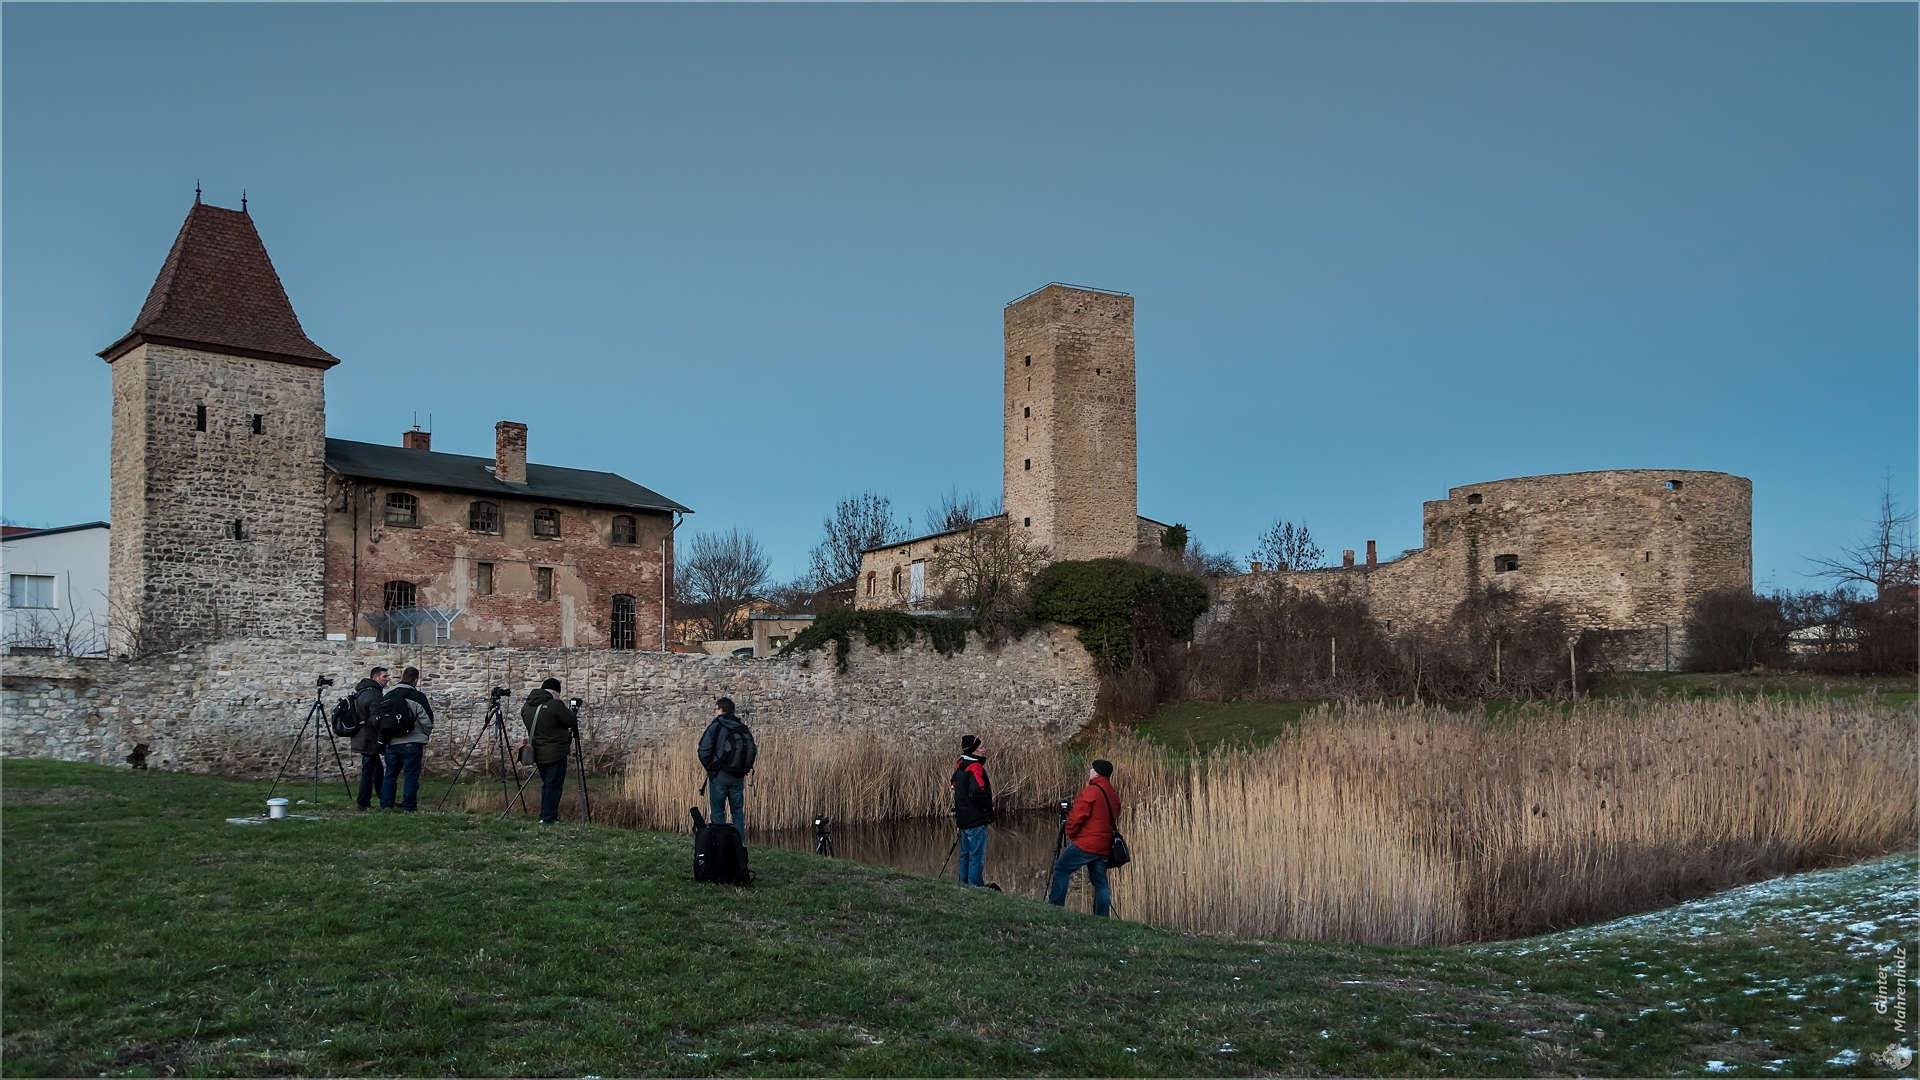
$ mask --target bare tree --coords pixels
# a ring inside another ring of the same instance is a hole
[[[1034,576],[1048,561],[1048,549],[1032,543],[1023,531],[1012,528],[1010,518],[999,516],[978,522],[953,539],[944,541],[932,560],[931,572],[947,594],[950,605],[965,607],[971,613],[977,628],[992,638],[1013,625],[1024,614],[1027,591]]]
[[[1277,520],[1257,539],[1253,558],[1260,560],[1270,569],[1307,570],[1323,566],[1324,553],[1313,539],[1308,528],[1304,522],[1297,526],[1288,521]]]
[[[677,561],[676,584],[680,606],[687,615],[703,624],[708,640],[741,638],[747,636],[746,607],[767,584],[770,562],[754,535],[735,528],[723,533],[700,533],[691,538],[688,553]]]
[[[1872,586],[1876,600],[1888,599],[1890,593],[1910,593],[1920,582],[1920,549],[1916,545],[1914,512],[1900,513],[1892,496],[1890,482],[1883,486],[1877,521],[1870,535],[1842,548],[1839,557],[1816,556],[1810,560],[1817,567],[1815,575],[1835,582],[1841,587]]]
[[[997,499],[990,503],[976,492],[970,491],[964,495],[958,493],[957,485],[951,487],[936,503],[928,508],[925,518],[926,526],[930,533],[952,532],[970,528],[976,521],[1002,512],[1001,500]]]
[[[823,589],[852,580],[859,572],[862,551],[909,539],[908,523],[894,518],[889,497],[869,491],[840,501],[831,515],[823,520],[824,536],[811,552],[809,574],[816,589]]]

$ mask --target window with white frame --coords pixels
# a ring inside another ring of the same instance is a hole
[[[51,609],[55,607],[54,594],[55,577],[48,575],[34,575],[12,574],[9,580],[9,605],[14,608],[34,608]]]

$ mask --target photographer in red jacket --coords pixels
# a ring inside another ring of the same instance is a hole
[[[1105,759],[1096,759],[1088,772],[1088,783],[1073,803],[1064,826],[1068,843],[1054,865],[1048,902],[1056,906],[1064,906],[1071,875],[1084,865],[1094,891],[1094,915],[1107,918],[1110,910],[1111,891],[1107,875],[1107,860],[1111,853],[1120,801],[1110,780],[1113,764]]]

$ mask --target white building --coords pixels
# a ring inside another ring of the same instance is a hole
[[[40,652],[80,656],[104,655],[106,647],[109,524],[102,521],[55,528],[18,531],[10,529],[0,540],[0,568],[7,585],[0,614],[0,643],[10,652]]]

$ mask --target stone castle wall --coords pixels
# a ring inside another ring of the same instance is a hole
[[[1006,308],[1004,319],[1004,497],[1012,523],[1059,561],[1131,554],[1137,538],[1137,439],[1133,298],[1052,284]]]
[[[377,636],[361,615],[383,610],[385,582],[397,579],[415,584],[417,605],[464,612],[451,627],[454,642],[490,645],[542,642],[585,648],[611,646],[613,596],[622,594],[634,597],[635,641],[640,648],[660,649],[663,608],[663,564],[671,569],[670,514],[558,505],[561,537],[549,539],[532,535],[533,511],[547,505],[533,500],[487,496],[498,508],[499,533],[470,532],[469,509],[479,496],[328,476],[326,631],[351,637]],[[385,521],[385,496],[400,491],[417,498],[416,526],[388,526]],[[616,545],[611,541],[615,515],[635,518],[636,543]],[[550,598],[539,599],[536,576],[542,566],[554,572]],[[479,564],[491,565],[492,594],[480,594]]]
[[[324,394],[321,369],[146,343],[112,362],[113,409],[109,591],[112,652],[127,653],[136,624],[153,639],[185,634],[322,636],[324,576]],[[197,430],[197,408],[205,407],[205,431]]]
[[[1424,547],[1380,565],[1251,575],[1229,582],[1225,595],[1278,583],[1327,598],[1352,597],[1365,602],[1387,631],[1444,625],[1458,604],[1484,586],[1511,591],[1530,603],[1559,603],[1578,628],[1620,632],[1625,651],[1621,658],[1631,666],[1656,669],[1681,659],[1686,613],[1700,596],[1719,587],[1751,588],[1752,482],[1723,472],[1616,470],[1519,478],[1451,488],[1447,499],[1424,504]]]
[[[148,744],[152,768],[271,778],[313,699],[318,674],[337,680],[320,695],[327,709],[374,665],[420,667],[438,719],[425,762],[429,772],[449,774],[481,730],[491,686],[511,687],[514,707],[545,677],[557,677],[586,701],[583,747],[600,762],[618,761],[631,749],[706,725],[716,696],[731,696],[755,730],[859,729],[954,740],[967,731],[1059,742],[1075,733],[1092,715],[1099,683],[1092,660],[1070,631],[1050,626],[994,649],[974,638],[965,651],[945,658],[921,643],[891,654],[870,649],[857,639],[845,674],[837,673],[830,650],[800,658],[753,660],[619,650],[421,647],[323,641],[231,640],[135,662],[10,655],[0,659],[5,694],[0,716],[0,751],[7,755],[120,765],[136,743]],[[350,774],[357,763],[341,743]]]

